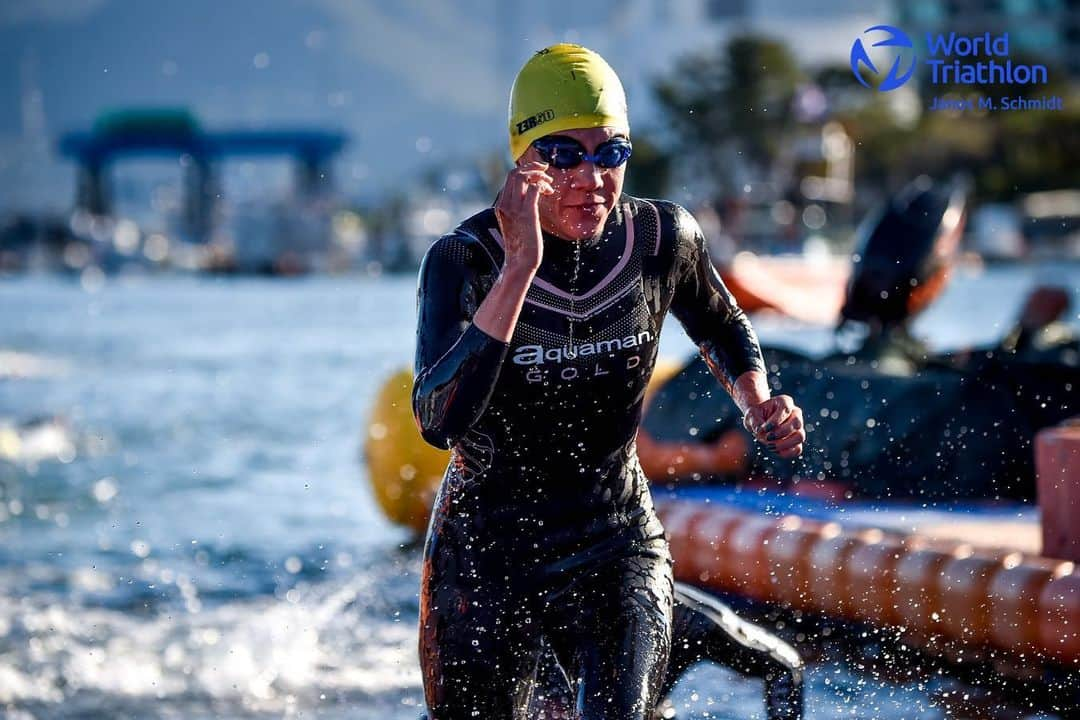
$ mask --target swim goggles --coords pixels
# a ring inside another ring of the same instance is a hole
[[[539,138],[532,143],[544,161],[558,169],[568,169],[576,167],[584,161],[594,162],[600,168],[610,169],[622,166],[632,155],[632,145],[627,138],[614,138],[598,145],[594,154],[587,154],[585,147],[578,141],[567,136],[552,135]]]

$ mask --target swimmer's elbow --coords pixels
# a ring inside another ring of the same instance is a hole
[[[443,449],[450,448],[463,438],[485,410],[495,386],[508,345],[488,338],[481,330],[467,331],[444,356],[430,365],[419,363],[412,397],[414,417],[422,436],[426,442]]]
[[[427,443],[437,448],[445,450],[451,448],[458,440],[460,435],[451,431],[445,423],[434,421],[426,421],[419,416],[416,416],[416,422],[422,438]]]
[[[445,392],[441,393],[434,389],[424,387],[424,383],[418,382],[414,390],[412,402],[414,419],[423,440],[432,446],[442,449],[450,449],[464,433],[456,428]]]

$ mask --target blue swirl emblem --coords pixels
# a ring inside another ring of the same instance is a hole
[[[916,67],[917,59],[912,41],[901,29],[887,25],[875,25],[864,31],[863,36],[873,32],[884,32],[889,34],[886,38],[874,43],[869,47],[888,47],[897,48],[895,57],[888,73],[878,86],[878,91],[887,92],[903,86],[913,75]],[[871,88],[860,72],[860,66],[865,66],[875,77],[880,75],[860,37],[856,39],[851,49],[850,58],[851,69],[858,81],[867,88]],[[910,63],[901,76],[901,63],[910,56]],[[909,48],[910,52],[904,50]]]

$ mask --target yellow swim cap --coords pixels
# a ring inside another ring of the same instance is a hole
[[[610,126],[629,132],[627,105],[624,90],[615,72],[600,55],[582,46],[563,43],[540,50],[519,71],[512,88],[509,109],[510,151],[516,161],[535,139],[563,130]]]

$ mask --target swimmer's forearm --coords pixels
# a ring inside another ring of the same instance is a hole
[[[764,399],[768,399],[768,385],[763,382],[760,387],[744,379],[737,396],[735,386],[738,379],[751,371],[759,371],[763,377],[765,366],[756,334],[745,312],[741,309],[717,272],[709,256],[700,228],[690,215],[683,210],[680,221],[682,227],[680,241],[685,249],[683,254],[691,260],[675,289],[670,307],[690,337],[697,343],[702,356],[713,374],[745,411],[739,397],[752,398],[757,390],[765,390]]]
[[[766,374],[758,370],[749,370],[739,375],[731,389],[731,396],[743,414],[750,408],[769,399],[771,395],[768,385]]]
[[[486,334],[504,343],[509,342],[513,334],[528,290],[537,269],[531,267],[506,264],[493,286],[474,314],[473,324]]]
[[[749,372],[756,372],[764,376],[765,365],[755,332],[744,312],[736,308],[727,319],[718,319],[709,326],[704,334],[704,340],[699,340],[699,350],[710,370],[729,394],[738,401],[735,387],[738,380]],[[740,395],[745,395],[748,381],[744,380],[739,392]],[[769,396],[767,382],[763,386],[766,400]]]

